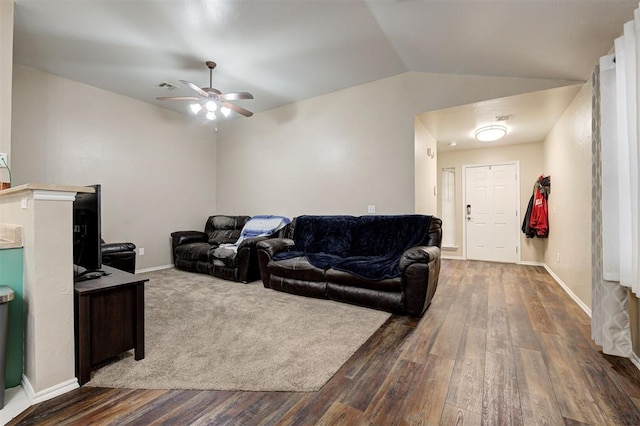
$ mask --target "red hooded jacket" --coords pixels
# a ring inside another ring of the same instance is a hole
[[[535,230],[537,237],[547,237],[549,229],[548,220],[548,213],[547,200],[541,192],[539,188],[535,188],[535,195],[529,224],[530,228]]]

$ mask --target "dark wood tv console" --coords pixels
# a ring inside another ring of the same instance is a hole
[[[76,375],[81,386],[90,380],[90,370],[99,363],[134,348],[136,361],[144,358],[144,284],[149,279],[103,265],[102,270],[112,274],[107,276],[74,284]]]

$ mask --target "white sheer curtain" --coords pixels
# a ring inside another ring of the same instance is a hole
[[[601,210],[602,214],[602,275],[600,279],[595,279],[592,300],[592,334],[596,343],[602,345],[605,353],[626,356],[631,356],[627,296],[626,287],[640,297],[639,244],[640,240],[639,217],[640,208],[639,185],[639,162],[638,136],[640,123],[637,116],[639,110],[640,88],[639,78],[640,64],[640,12],[636,9],[633,20],[624,25],[622,36],[615,40],[613,55],[602,57],[600,61],[599,89],[600,97],[600,129],[602,188]]]
[[[615,40],[615,63],[606,57],[601,60],[601,129],[603,160],[603,251],[604,279],[611,281],[619,281],[622,286],[630,288],[635,294],[640,296],[639,244],[640,238],[638,222],[639,218],[638,129],[638,91],[640,87],[638,83],[638,63],[640,46],[637,42],[640,38],[640,16],[637,9],[633,21],[624,24],[624,35]],[[604,69],[603,64],[608,65],[608,69]]]

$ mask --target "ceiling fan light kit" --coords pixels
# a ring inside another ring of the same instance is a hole
[[[226,119],[232,111],[249,118],[254,114],[244,108],[230,102],[229,101],[254,99],[253,95],[248,92],[240,92],[224,93],[219,90],[212,87],[212,70],[216,67],[216,63],[212,61],[208,61],[204,63],[209,69],[210,76],[209,83],[209,87],[200,87],[191,82],[184,80],[180,80],[184,85],[195,92],[197,96],[158,97],[157,100],[184,100],[197,101],[189,105],[191,110],[195,115],[204,114],[207,119],[214,120],[217,118],[215,111],[219,111]]]
[[[217,106],[215,102],[213,101],[207,101],[205,105],[207,110],[210,112],[213,112],[217,110]]]
[[[496,125],[492,124],[477,129],[474,133],[475,138],[479,141],[484,142],[490,142],[498,140],[504,137],[507,133],[507,127],[502,125]]]

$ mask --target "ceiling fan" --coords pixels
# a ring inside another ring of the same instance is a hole
[[[191,110],[196,114],[201,113],[211,120],[215,120],[216,116],[215,111],[220,111],[226,118],[232,110],[246,117],[251,117],[254,113],[243,108],[228,101],[254,99],[253,95],[248,92],[241,92],[223,93],[219,90],[212,87],[212,70],[216,67],[216,63],[212,61],[208,61],[204,64],[209,68],[210,78],[209,87],[200,87],[191,82],[184,80],[179,80],[185,85],[195,92],[199,96],[156,97],[157,100],[184,100],[197,101],[190,105]]]

